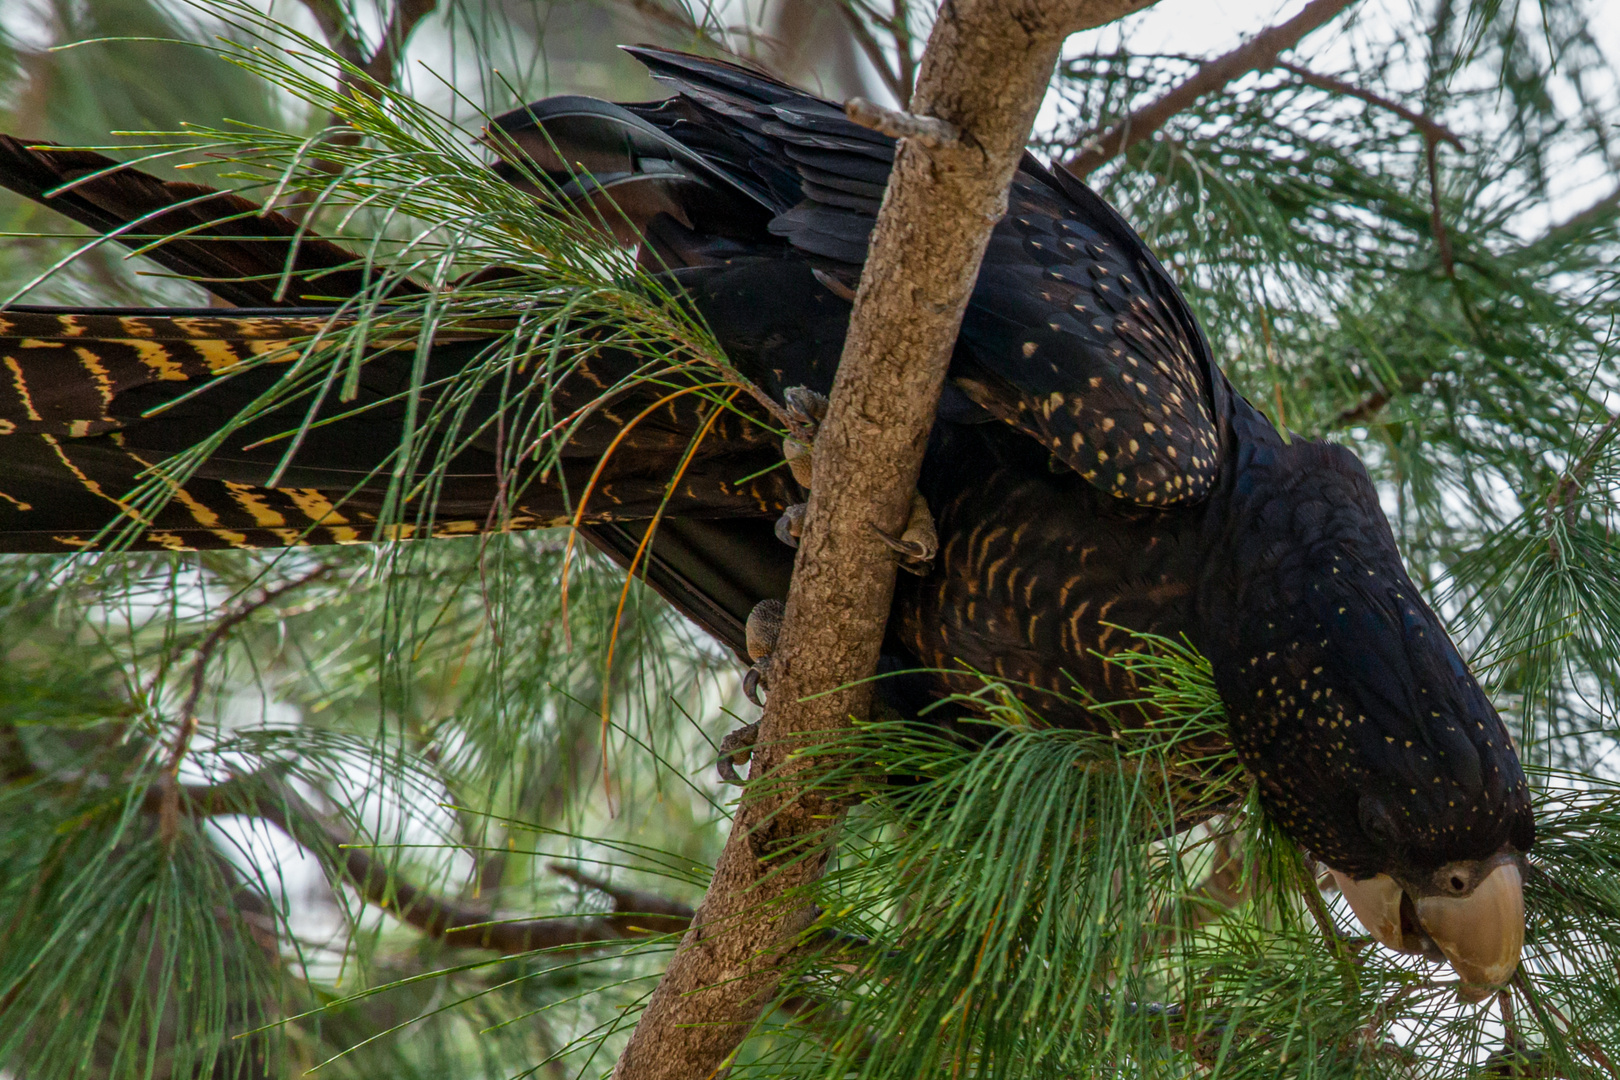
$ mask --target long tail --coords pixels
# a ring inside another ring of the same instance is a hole
[[[418,460],[441,459],[432,491],[403,488],[393,464],[409,420],[402,390],[411,385],[414,350],[381,351],[362,366],[357,400],[325,403],[312,417],[306,404],[290,403],[239,428],[179,485],[152,481],[152,468],[218,430],[267,389],[301,350],[294,343],[328,327],[332,310],[296,306],[308,297],[358,293],[368,282],[354,255],[329,241],[297,236],[297,224],[233,194],[163,181],[89,152],[42,150],[0,136],[0,183],[124,243],[241,307],[234,309],[5,309],[0,320],[0,551],[66,551],[120,540],[135,549],[288,546],[577,523],[599,548],[638,572],[703,628],[741,652],[747,613],[760,598],[784,595],[791,559],[771,533],[771,521],[792,498],[774,440],[743,412],[715,411],[709,399],[691,393],[663,401],[651,388],[630,388],[604,406],[602,388],[620,385],[632,360],[605,350],[593,352],[546,388],[546,407],[554,417],[589,412],[546,469],[513,473],[510,450],[491,432],[419,453]],[[490,342],[474,328],[434,344],[425,383],[433,385],[474,361]],[[467,431],[502,403],[493,387],[461,417]],[[286,461],[285,432],[305,427],[296,454]],[[642,541],[655,515],[660,523],[651,545]],[[392,286],[395,297],[417,290],[407,281]]]

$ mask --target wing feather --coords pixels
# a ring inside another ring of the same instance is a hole
[[[977,404],[1031,436],[1095,486],[1114,496],[1149,507],[1194,503],[1206,496],[1220,469],[1225,387],[1201,330],[1169,275],[1120,216],[1085,185],[1026,156],[1011,191],[1009,213],[993,233],[964,323],[950,375]],[[893,157],[894,141],[853,123],[838,108],[739,66],[643,47],[629,50],[678,95],[658,107],[628,107],[678,140],[697,136],[732,175],[751,168],[763,142],[796,171],[797,191],[776,186],[780,199],[768,230],[802,252],[855,266],[863,264]]]

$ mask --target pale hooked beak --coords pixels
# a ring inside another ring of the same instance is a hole
[[[1339,871],[1329,869],[1349,905],[1365,928],[1381,943],[1400,952],[1448,960],[1463,982],[1458,995],[1468,1002],[1481,1001],[1511,977],[1518,963],[1524,937],[1524,909],[1521,874],[1515,861],[1505,860],[1496,865],[1466,897],[1441,895],[1410,897],[1388,874],[1357,882]]]

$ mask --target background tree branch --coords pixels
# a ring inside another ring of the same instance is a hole
[[[332,51],[354,70],[344,68],[339,75],[340,86],[346,91],[377,99],[384,89],[393,85],[406,43],[419,24],[436,9],[438,0],[395,0],[377,45],[369,54],[362,39],[338,0],[300,0],[315,19]],[[285,209],[295,217],[300,216],[311,197],[304,193]],[[340,131],[331,136],[334,142],[353,144],[360,137],[356,131]],[[337,127],[344,123],[335,114],[330,122]]]
[[[212,785],[179,785],[182,812],[193,817],[243,813],[272,824],[305,849],[333,857],[362,899],[386,910],[405,923],[451,947],[484,949],[507,955],[565,946],[588,945],[677,932],[690,924],[692,908],[654,893],[623,888],[559,863],[549,864],[551,872],[609,897],[613,905],[611,915],[506,919],[494,916],[486,906],[461,903],[403,881],[369,846],[318,811],[283,782],[262,772]],[[143,802],[143,810],[163,814],[165,793],[154,788]]]
[[[1579,241],[1598,228],[1612,225],[1620,208],[1620,188],[1616,188],[1600,198],[1582,210],[1549,227],[1545,233],[1526,247],[1527,252],[1538,255],[1561,248],[1565,245]]]
[[[752,769],[757,785],[746,793],[705,900],[615,1069],[618,1080],[684,1080],[722,1075],[732,1054],[778,988],[777,962],[811,924],[814,909],[803,891],[821,875],[842,809],[827,793],[795,784],[814,763],[792,751],[866,713],[893,590],[895,563],[872,526],[898,532],[907,515],[945,370],[990,231],[1006,210],[1006,193],[1066,36],[1146,7],[1146,0],[1071,0],[1061,3],[966,0],[942,7],[921,64],[911,111],[952,124],[962,138],[930,148],[902,140],[874,233],[826,417],[815,439],[813,487]]]
[[[190,676],[188,693],[177,714],[178,724],[159,783],[162,796],[160,831],[166,841],[172,841],[176,834],[179,809],[179,771],[198,726],[197,708],[204,692],[209,661],[233,629],[276,600],[330,573],[333,567],[323,564],[299,578],[262,590],[258,597],[240,603],[217,623],[196,648]]]
[[[1249,72],[1268,70],[1276,65],[1280,54],[1296,46],[1308,34],[1321,27],[1351,6],[1356,0],[1312,0],[1294,18],[1260,32],[1240,47],[1202,64],[1194,74],[1157,99],[1131,113],[1123,121],[1084,145],[1083,149],[1063,164],[1071,173],[1082,178],[1156,133],[1167,121],[1205,95],[1217,91]]]
[[[1274,66],[1292,73],[1306,84],[1340,95],[1354,97],[1393,113],[1410,123],[1428,140],[1447,142],[1459,151],[1466,151],[1465,146],[1457,135],[1430,117],[1407,108],[1383,96],[1338,78],[1317,73],[1301,65],[1279,60]]]

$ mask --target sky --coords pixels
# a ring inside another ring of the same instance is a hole
[[[1202,54],[1223,52],[1258,29],[1289,19],[1305,6],[1304,0],[1162,0],[1156,6],[1122,21],[1138,48]],[[1612,53],[1620,52],[1620,3],[1591,3],[1593,27]],[[1365,0],[1359,7],[1362,18],[1377,17],[1380,10],[1409,11],[1407,0]],[[1118,31],[1112,27],[1075,36],[1070,46]]]
[[[1065,48],[1071,54],[1093,51],[1099,42],[1116,43],[1123,35],[1134,51],[1216,56],[1230,50],[1258,31],[1289,19],[1305,8],[1307,0],[1161,0],[1155,6],[1105,28],[1073,36]],[[1431,10],[1434,0],[1362,0],[1347,14],[1304,40],[1300,51],[1311,58],[1311,66],[1329,75],[1353,69],[1348,36],[1337,31],[1348,18],[1360,20],[1357,37],[1376,39],[1389,36],[1383,28],[1412,25],[1412,9]],[[1562,220],[1615,188],[1617,177],[1590,160],[1568,172],[1551,201],[1523,225],[1535,232],[1554,221]],[[1620,67],[1620,3],[1615,0],[1589,0],[1590,28],[1607,55]],[[1537,0],[1516,0],[1533,9]],[[1042,115],[1051,116],[1050,104]]]

